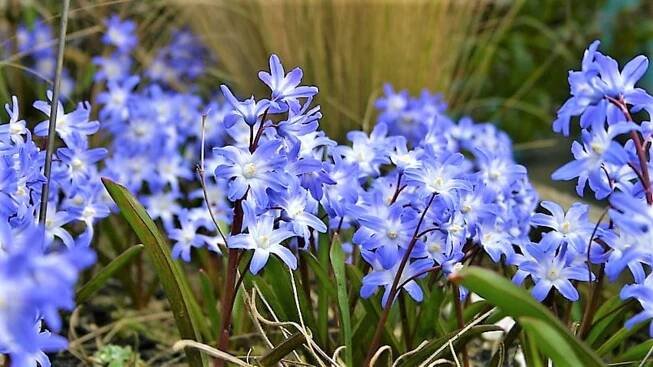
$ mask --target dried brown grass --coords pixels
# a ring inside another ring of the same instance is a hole
[[[383,1],[361,0],[172,0],[186,10],[190,23],[219,58],[222,69],[218,72],[244,94],[261,89],[255,72],[266,68],[268,55],[277,52],[287,67],[302,66],[306,82],[320,87],[319,101],[324,113],[323,125],[335,135],[346,129],[365,127],[369,121],[372,101],[380,94],[383,83],[389,82],[398,87],[416,93],[423,88],[443,92],[454,107],[462,106],[465,100],[472,97],[476,86],[483,82],[482,74],[488,68],[497,40],[510,24],[522,1],[499,4],[493,1],[459,0],[436,0],[430,1],[408,0]]]

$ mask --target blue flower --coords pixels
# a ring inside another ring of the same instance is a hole
[[[119,81],[128,77],[132,64],[132,59],[124,53],[117,52],[105,57],[95,57],[91,60],[98,68],[94,76],[94,80],[98,82],[105,81]]]
[[[28,139],[32,136],[26,126],[26,122],[19,117],[19,110],[17,96],[12,96],[12,105],[6,104],[5,108],[10,118],[9,123],[0,125],[0,141],[7,142],[10,140],[15,144],[22,144],[24,141],[24,134]]]
[[[589,281],[594,279],[593,274],[590,280],[590,274],[586,265],[582,263],[577,263],[569,260],[567,256],[564,248],[556,254],[556,251],[541,251],[537,245],[533,245],[528,248],[528,255],[523,262],[518,264],[520,270],[531,277],[535,284],[531,292],[536,299],[540,301],[544,300],[553,287],[559,291],[561,295],[571,301],[576,301],[580,296],[570,280]]]
[[[496,193],[500,193],[509,190],[514,183],[526,176],[526,168],[513,162],[511,157],[506,157],[501,155],[495,154],[490,151],[484,151],[479,149],[474,152],[477,159],[476,162],[479,172],[478,176],[488,189],[492,190]]]
[[[442,198],[452,205],[456,198],[459,190],[464,190],[471,191],[473,187],[470,182],[462,178],[462,174],[461,167],[465,159],[463,155],[459,153],[448,153],[444,152],[438,156],[432,153],[428,153],[422,158],[421,167],[417,168],[409,168],[405,170],[406,183],[415,185],[429,193],[436,193]]]
[[[223,94],[229,103],[233,106],[234,110],[233,110],[225,116],[223,121],[226,128],[230,128],[241,121],[250,126],[254,126],[258,121],[259,119],[269,107],[269,101],[264,99],[259,101],[256,101],[253,96],[250,98],[243,101],[242,102],[236,99],[230,90],[226,85],[221,85],[221,89]],[[265,121],[261,121],[261,123],[265,123]]]
[[[559,132],[566,136],[569,135],[569,121],[572,116],[581,116],[581,127],[586,128],[593,121],[604,121],[607,116],[609,124],[625,120],[625,117],[617,107],[607,101],[607,97],[617,99],[640,108],[653,103],[653,98],[641,88],[636,88],[635,84],[644,74],[648,67],[648,59],[641,55],[636,57],[624,66],[621,73],[615,60],[598,52],[599,41],[594,41],[584,53],[581,71],[572,71],[569,75],[569,81],[572,97],[565,102],[558,112],[558,116],[553,125],[554,131]]]
[[[368,250],[376,250],[379,255],[379,259],[385,268],[390,268],[396,263],[399,258],[400,249],[406,249],[411,241],[417,222],[416,212],[410,208],[406,209],[401,205],[397,204],[386,207],[384,202],[378,199],[377,206],[369,208],[365,211],[370,214],[361,214],[359,220],[361,225],[353,237],[353,241]]]
[[[552,174],[553,180],[570,180],[578,177],[577,192],[581,197],[589,178],[590,187],[600,187],[605,173],[601,168],[605,162],[618,165],[622,165],[628,162],[628,155],[622,145],[617,142],[615,138],[620,135],[635,129],[636,125],[624,122],[611,125],[606,129],[603,121],[594,121],[591,132],[586,130],[582,131],[582,139],[583,143],[574,142],[572,146],[572,151],[575,159],[561,167]]]
[[[94,262],[94,254],[86,247],[76,247],[72,249],[54,252],[44,252],[50,246],[50,242],[44,242],[43,230],[37,227],[33,223],[20,230],[11,230],[4,219],[0,224],[3,247],[0,253],[0,304],[5,306],[0,308],[0,352],[10,355],[12,366],[23,366],[34,365],[38,362],[45,367],[50,363],[44,352],[55,352],[66,348],[66,339],[42,330],[42,321],[52,330],[59,330],[61,323],[59,311],[73,309],[74,287],[80,271]]]
[[[63,163],[67,165],[69,176],[72,182],[73,186],[77,186],[97,174],[97,170],[96,163],[105,158],[108,152],[106,148],[98,148],[88,149],[88,142],[86,137],[73,133],[70,138],[70,145],[57,149],[57,156]]]
[[[381,268],[376,269],[364,276],[362,281],[363,287],[361,290],[361,296],[367,298],[372,295],[375,289],[382,286],[385,290],[381,300],[381,305],[385,306],[388,300],[393,282],[399,270],[401,257],[400,257],[390,269]],[[399,285],[403,284],[402,289],[408,293],[411,298],[420,303],[423,298],[423,292],[419,285],[415,280],[426,276],[428,269],[432,268],[434,262],[430,259],[420,259],[407,263],[402,273],[399,277]]]
[[[400,117],[401,115],[409,105],[409,98],[408,91],[404,90],[397,92],[395,92],[391,84],[385,84],[383,88],[384,92],[384,96],[378,99],[375,103],[376,108],[382,111],[379,117],[379,122],[383,122],[388,123]]]
[[[360,131],[351,131],[347,133],[347,138],[352,142],[352,146],[337,146],[334,150],[340,154],[347,163],[354,164],[359,167],[359,177],[372,176],[379,176],[381,165],[389,163],[389,156],[388,147],[392,146],[390,141],[386,141],[387,127],[382,124],[376,126],[369,136],[365,133]]]
[[[50,203],[49,202],[48,207],[47,217],[45,221],[45,232],[46,240],[48,243],[52,242],[55,238],[59,238],[68,248],[74,247],[74,239],[67,230],[62,227],[74,220],[75,216],[70,212],[63,210],[58,211],[54,204]]]
[[[189,209],[183,209],[178,214],[179,227],[168,228],[167,232],[169,236],[174,242],[172,253],[173,258],[180,258],[186,262],[191,260],[190,250],[193,248],[207,247],[210,251],[217,253],[221,253],[218,246],[220,238],[215,236],[211,237],[203,234],[197,233],[200,228],[208,229],[191,218]]]
[[[107,82],[107,91],[98,94],[96,101],[104,106],[100,111],[100,115],[103,119],[116,120],[125,120],[130,117],[130,110],[128,105],[131,98],[133,89],[137,86],[140,80],[138,76],[131,76],[127,78],[118,80],[116,79],[112,79]]]
[[[93,134],[99,130],[99,121],[90,121],[90,106],[86,103],[80,103],[74,111],[66,114],[62,104],[59,100],[57,104],[57,113],[56,132],[66,144],[74,144],[72,138],[73,132],[84,136]],[[33,132],[38,136],[47,136],[49,128],[49,120],[44,120],[36,125]],[[50,103],[43,101],[35,101],[34,107],[49,117],[51,109]],[[52,92],[48,90],[47,95],[48,100],[52,101]]]
[[[121,52],[129,52],[137,45],[138,41],[136,33],[136,23],[129,20],[122,20],[118,15],[113,15],[105,21],[106,31],[103,36],[102,39],[104,43],[116,47]]]
[[[506,259],[510,259],[514,253],[514,250],[512,246],[512,239],[510,233],[503,228],[500,224],[493,221],[487,221],[482,223],[478,230],[479,243],[494,262],[500,262],[502,255],[505,255]]]
[[[243,223],[248,232],[230,237],[228,241],[229,248],[235,248],[249,250],[254,250],[249,268],[252,274],[257,274],[266,264],[271,253],[277,256],[289,267],[294,270],[297,266],[297,259],[288,248],[280,244],[285,240],[294,236],[294,233],[285,229],[274,229],[275,216],[268,213],[257,216],[253,207],[247,200],[242,202],[244,214],[244,219]]]
[[[550,212],[550,215],[542,213],[537,213],[532,216],[531,223],[535,225],[552,229],[552,230],[544,234],[540,243],[544,251],[547,251],[559,248],[563,243],[567,243],[572,246],[577,253],[585,253],[595,226],[589,222],[589,206],[581,203],[574,203],[566,213],[558,204],[550,201],[542,201],[541,206]]]
[[[445,275],[450,274],[453,270],[454,265],[462,261],[464,254],[462,250],[462,244],[450,241],[447,235],[441,231],[437,230],[427,234],[424,239],[424,249],[429,257],[435,261],[435,263],[439,265]]]
[[[625,326],[628,330],[637,324],[649,320],[653,318],[653,274],[649,274],[641,283],[623,286],[619,296],[623,299],[634,298],[639,302],[643,310],[626,321]],[[649,324],[649,335],[653,337],[653,324]]]
[[[262,144],[251,154],[248,149],[229,146],[221,148],[214,148],[214,154],[223,160],[215,170],[215,175],[218,180],[228,180],[228,198],[233,201],[243,198],[248,191],[258,207],[266,207],[269,199],[266,193],[267,188],[278,192],[285,188],[282,175],[275,171],[280,168],[285,160],[278,152],[280,147],[280,142],[272,140]]]
[[[299,86],[303,75],[301,68],[296,68],[286,74],[280,61],[278,55],[272,54],[269,60],[270,72],[260,71],[258,75],[260,80],[264,82],[271,90],[271,95],[270,106],[276,111],[284,111],[288,109],[297,109],[299,106],[298,98],[310,98],[317,94],[318,90],[315,86]]]
[[[275,196],[275,205],[283,209],[281,217],[289,222],[289,227],[295,234],[304,238],[307,244],[311,235],[311,229],[324,233],[327,229],[326,225],[318,218],[314,215],[317,211],[317,201],[311,197],[305,189],[296,184],[289,186],[288,191]]]

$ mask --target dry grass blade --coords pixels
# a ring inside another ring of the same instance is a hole
[[[176,351],[180,351],[186,348],[194,348],[199,350],[215,358],[218,358],[238,366],[247,367],[254,367],[254,366],[239,359],[234,356],[205,344],[190,340],[181,340],[173,345],[172,349]]]
[[[56,130],[57,115],[61,84],[63,65],[63,58],[65,49],[67,25],[70,0],[64,0],[60,25],[55,76],[54,81],[54,91],[52,96],[50,112],[46,156],[45,155],[44,173],[45,179],[42,192],[39,213],[39,223],[44,224],[46,220],[50,185],[50,178],[52,162],[52,156],[55,148]]]

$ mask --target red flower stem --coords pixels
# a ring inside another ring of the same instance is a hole
[[[235,249],[228,249],[228,264],[226,270],[226,276],[223,293],[223,297],[221,305],[221,327],[217,346],[219,350],[226,351],[229,347],[229,342],[231,323],[231,318],[236,292],[236,274],[240,257],[239,250]],[[232,224],[231,233],[233,235],[240,233],[242,229],[243,216],[242,203],[242,199],[237,199],[234,205],[234,218]],[[220,367],[224,366],[224,361],[220,359],[214,359],[214,367]]]
[[[372,358],[379,344],[390,310],[398,291],[401,276],[408,262],[410,255],[416,244],[420,228],[425,216],[429,209],[437,194],[438,193],[433,193],[430,198],[427,205],[422,213],[410,243],[402,259],[397,272],[393,280],[389,295],[384,306],[383,311],[379,320],[363,366],[369,366]]]
[[[630,135],[635,147],[639,162],[641,171],[641,175],[637,175],[642,178],[642,184],[644,188],[647,202],[648,205],[653,205],[653,192],[651,189],[651,184],[648,166],[648,160],[640,134],[636,130],[631,130]],[[611,97],[606,97],[609,101],[619,108],[629,122],[635,123],[622,96],[618,99]]]

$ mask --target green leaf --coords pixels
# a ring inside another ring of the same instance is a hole
[[[213,286],[209,277],[205,271],[199,270],[199,276],[201,285],[202,293],[204,300],[204,307],[205,309],[211,324],[212,340],[217,340],[218,335],[220,326],[220,317],[216,306],[217,302]]]
[[[644,359],[649,352],[653,346],[653,340],[648,340],[640,344],[629,348],[622,354],[617,357],[613,360],[614,363],[629,362],[636,362],[638,363]]]
[[[303,334],[298,332],[292,335],[287,339],[273,349],[268,352],[264,355],[258,360],[258,364],[263,367],[274,366],[282,359],[287,355],[301,346],[307,341]]]
[[[533,367],[544,367],[546,363],[541,356],[537,348],[537,341],[531,336],[524,333],[520,333],[520,343],[522,347],[525,362],[526,366]]]
[[[187,282],[171,257],[169,247],[156,226],[143,207],[131,194],[125,187],[114,182],[107,178],[101,178],[109,193],[120,209],[121,214],[127,221],[145,247],[146,252],[152,260],[154,268],[166,294],[181,337],[187,339],[201,341],[200,326],[204,320],[197,320],[194,310],[197,306]],[[185,350],[189,365],[195,367],[205,366],[207,361],[205,356],[195,349],[188,348]]]
[[[404,367],[421,365],[426,359],[430,357],[432,362],[436,360],[450,355],[451,351],[450,347],[441,348],[451,342],[455,351],[474,338],[486,332],[499,331],[504,330],[495,325],[480,325],[472,327],[454,340],[451,340],[458,334],[458,330],[452,332],[444,336],[431,341],[415,353],[406,358],[401,361],[400,366]],[[442,349],[438,354],[433,354],[439,350],[437,349]]]
[[[93,294],[103,287],[106,282],[115,274],[126,266],[136,255],[140,254],[144,247],[142,244],[141,244],[130,247],[104,267],[90,280],[77,291],[76,298],[78,304],[86,302]]]
[[[610,327],[624,317],[623,313],[614,312],[622,307],[623,303],[618,294],[604,303],[597,311],[594,317],[594,321],[585,340],[586,343],[591,346],[598,346],[598,343],[610,336],[608,330],[613,330],[615,329]]]
[[[520,317],[518,320],[521,325],[529,336],[536,340],[538,348],[547,356],[551,359],[556,367],[569,367],[586,366],[587,364],[583,363],[578,353],[580,350],[576,349],[575,345],[570,343],[564,333],[561,333],[558,329],[547,322],[537,318],[527,317]]]
[[[593,350],[575,336],[571,334],[563,324],[541,304],[525,291],[517,286],[507,279],[491,271],[472,266],[462,270],[451,280],[464,286],[498,307],[508,315],[517,319],[525,317],[536,319],[544,322],[563,336],[566,341],[577,353],[583,365],[604,366],[605,364]]]
[[[317,335],[318,339],[325,349],[329,349],[329,336],[328,329],[329,317],[328,313],[329,311],[330,299],[335,299],[338,295],[330,295],[328,287],[321,287],[316,290],[317,296]],[[329,255],[331,243],[330,242],[330,236],[324,235],[319,237],[319,245],[317,251],[317,256],[319,264],[323,266],[326,270],[327,279],[330,279],[328,271],[330,262]]]
[[[349,306],[349,298],[347,293],[347,289],[345,263],[345,255],[342,249],[342,245],[338,234],[336,232],[330,251],[330,258],[336,280],[337,294],[337,298],[340,316],[340,328],[342,331],[345,348],[345,362],[347,366],[353,366],[353,357],[352,334],[351,318]]]
[[[610,352],[617,347],[621,345],[624,341],[637,332],[647,324],[645,322],[634,325],[630,330],[624,327],[619,330],[615,333],[604,343],[597,349],[597,355],[603,356]]]
[[[323,287],[331,298],[337,298],[337,290],[327,272],[318,260],[312,253],[304,252],[303,255],[304,255],[302,259],[307,262],[308,266],[315,276],[321,290]]]

